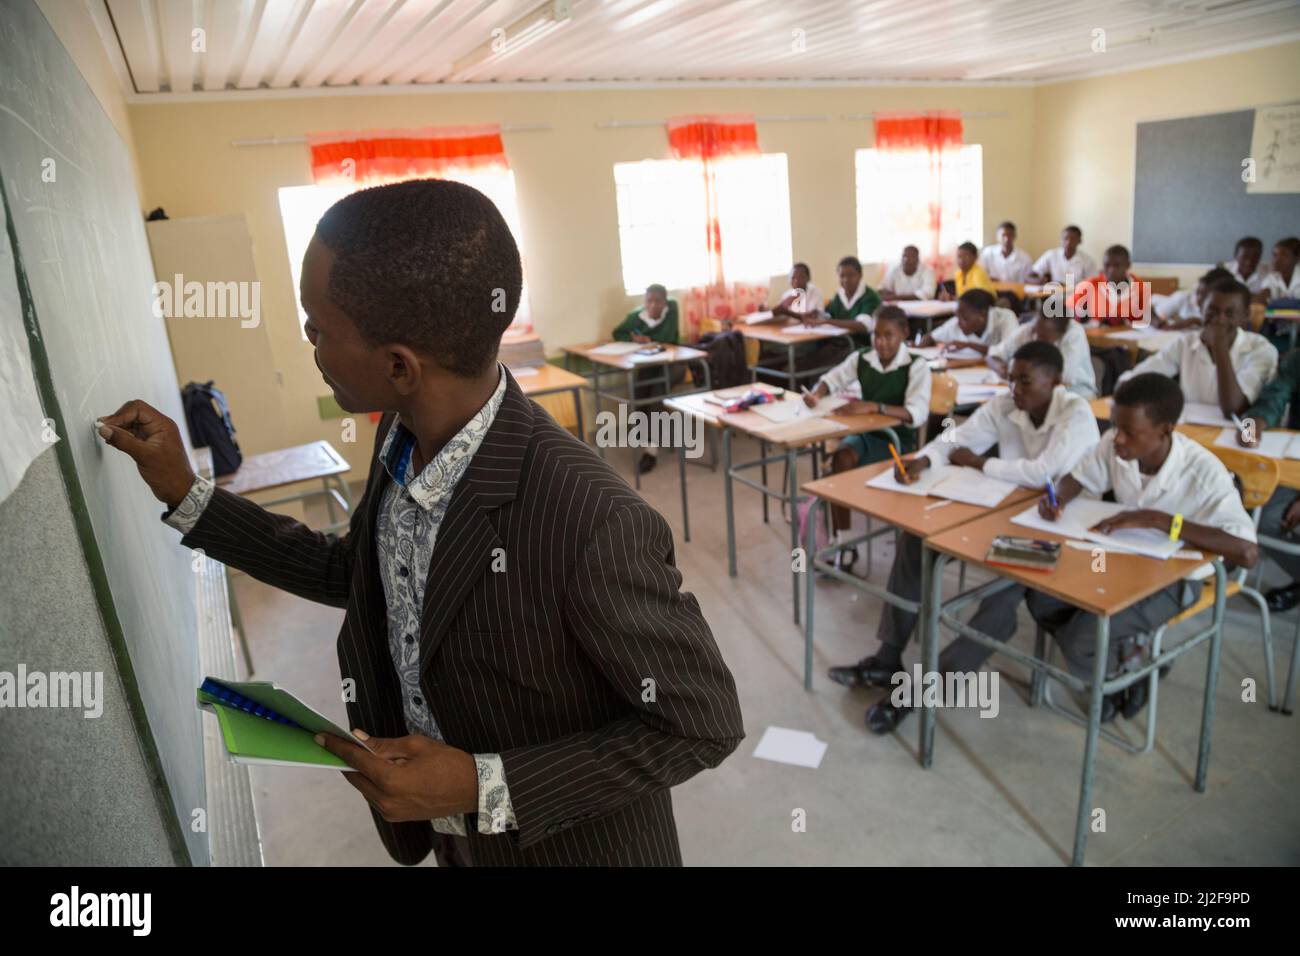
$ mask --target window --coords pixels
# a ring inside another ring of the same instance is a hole
[[[931,176],[931,155],[924,151],[881,151],[860,148],[855,154],[858,237],[858,257],[865,263],[896,263],[905,244],[917,245],[926,261],[932,247],[931,198],[935,191]],[[956,150],[956,161],[943,164],[937,191],[941,198],[939,222],[939,247],[941,259],[951,264],[957,246],[966,240],[981,246],[983,234],[982,151],[981,145],[965,145]]]
[[[330,185],[308,185],[279,188],[279,201],[301,331],[306,321],[298,293],[300,285],[302,259],[320,218],[337,201],[351,191],[351,187]],[[448,177],[467,184],[483,192],[500,210],[522,251],[521,234],[513,171],[507,170],[474,170]],[[508,333],[529,331],[532,326],[526,265],[523,286],[518,310]]]
[[[660,283],[671,289],[699,287],[709,283],[706,241],[706,203],[702,164],[696,161],[666,160],[619,163],[614,166],[624,286],[629,295],[640,295],[649,284]],[[792,257],[787,160],[785,154],[760,155],[717,162],[718,217],[722,231],[723,271],[728,281],[764,281],[789,269]]]

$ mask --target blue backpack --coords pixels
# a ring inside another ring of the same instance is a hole
[[[195,447],[210,447],[213,463],[214,477],[220,477],[236,471],[242,462],[242,454],[234,437],[235,431],[223,393],[210,381],[201,385],[190,381],[182,390],[182,400],[191,440]]]

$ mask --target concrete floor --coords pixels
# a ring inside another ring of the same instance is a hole
[[[827,666],[855,661],[874,647],[879,604],[838,581],[818,583],[815,692],[802,690],[803,633],[791,622],[788,529],[773,506],[771,524],[763,525],[758,494],[737,488],[739,577],[727,577],[722,472],[688,466],[693,541],[683,543],[675,459],[668,457],[642,483],[642,495],[673,524],[686,589],[695,593],[740,689],[747,739],[718,769],[698,775],[673,792],[684,861],[689,865],[1062,865],[1070,860],[1084,729],[1026,702],[1027,673],[1008,660],[1001,675],[1000,714],[989,720],[972,709],[940,712],[933,769],[922,770],[917,761],[917,718],[909,718],[893,736],[873,737],[863,726],[863,710],[886,691],[848,691],[825,679]],[[1158,737],[1153,753],[1136,757],[1101,742],[1092,804],[1105,810],[1105,830],[1088,836],[1089,865],[1240,865],[1300,863],[1300,718],[1271,713],[1263,701],[1263,659],[1257,618],[1240,602],[1231,602],[1219,680],[1208,791],[1199,795],[1192,790],[1206,657],[1204,646],[1181,659],[1160,686]],[[389,863],[361,796],[337,774],[253,767],[251,774],[268,865],[381,865]],[[277,680],[329,714],[341,716],[334,642],[343,612],[311,604],[238,575],[236,586],[259,678]],[[752,752],[769,724],[809,731],[829,745],[819,770],[755,760]],[[1276,627],[1278,695],[1291,654],[1294,616],[1286,615]],[[892,537],[877,540],[872,580],[884,584],[892,557]],[[1242,703],[1241,682],[1248,676],[1258,681],[1260,703]],[[1016,645],[1031,648],[1033,632],[1022,606]],[[610,459],[629,476],[633,454],[613,452]],[[795,810],[806,815],[806,832],[792,831]],[[755,455],[756,447],[738,440],[736,457]],[[904,659],[908,668],[918,655],[914,643]],[[1136,738],[1140,727],[1116,720]]]

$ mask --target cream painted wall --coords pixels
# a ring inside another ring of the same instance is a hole
[[[324,438],[338,443],[339,423],[319,421],[315,398],[327,393],[299,331],[277,198],[278,188],[311,182],[306,145],[235,148],[231,139],[487,122],[554,124],[551,131],[506,133],[506,150],[516,177],[536,325],[549,350],[605,335],[633,303],[623,292],[612,165],[617,162],[667,157],[667,139],[662,127],[597,131],[595,122],[613,119],[656,119],[694,112],[750,112],[756,114],[830,114],[829,122],[760,124],[762,150],[788,154],[794,252],[810,263],[822,288],[833,286],[833,263],[856,247],[853,151],[872,142],[871,124],[841,120],[839,115],[887,109],[954,109],[1007,115],[967,120],[965,141],[984,145],[986,241],[999,218],[1029,219],[1033,159],[1026,147],[1034,124],[1034,89],[1027,86],[992,87],[809,89],[739,89],[430,94],[364,97],[338,96],[235,102],[131,106],[131,121],[142,166],[147,206],[163,205],[171,217],[246,214],[252,235],[258,275],[263,283],[263,309],[276,365],[284,379],[283,445]],[[347,457],[360,466],[372,436],[366,422]],[[230,393],[241,387],[234,381],[219,383]]]
[[[1033,155],[1032,232],[1038,240],[1053,243],[1061,227],[1074,221],[1085,231],[1085,248],[1097,257],[1110,244],[1132,245],[1136,122],[1212,113],[1295,99],[1300,91],[1300,43],[1289,43],[1173,65],[1036,87]],[[1193,282],[1209,263],[1185,268],[1134,263],[1137,274],[1177,275],[1184,286]],[[1236,236],[1224,236],[1223,258],[1230,258]],[[1267,243],[1278,237],[1263,237]]]

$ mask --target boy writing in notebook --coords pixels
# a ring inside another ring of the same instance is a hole
[[[1031,341],[1040,341],[1056,346],[1060,351],[1064,360],[1063,384],[1067,390],[1089,400],[1097,397],[1097,387],[1090,349],[1083,327],[1061,311],[1045,308],[1046,299],[1041,302],[1038,315],[1033,321],[1020,324],[1010,336],[988,350],[986,364],[1002,378],[1008,378],[1012,356],[1025,344]]]
[[[1275,375],[1277,364],[1277,350],[1266,338],[1249,330],[1250,295],[1246,287],[1228,277],[1211,286],[1204,301],[1205,324],[1199,334],[1181,335],[1173,342],[1120,377],[1117,384],[1151,372],[1177,379],[1186,402],[1214,405],[1227,418],[1242,413],[1259,394],[1265,383]]]
[[[931,378],[928,363],[922,356],[909,352],[905,343],[908,333],[908,318],[898,306],[885,305],[876,310],[872,349],[860,349],[820,378],[815,387],[804,395],[804,401],[810,408],[829,395],[846,395],[854,399],[838,411],[842,414],[879,414],[895,420],[892,426],[905,451],[915,447],[917,430],[925,424],[929,413]],[[879,432],[853,435],[844,440],[832,458],[832,471],[838,473],[891,457],[888,439]],[[846,537],[850,516],[843,507],[832,507],[832,523],[838,541]],[[836,556],[836,566],[846,570],[856,561],[857,549],[842,549]]]
[[[382,411],[363,496],[343,537],[322,534],[194,475],[177,424],[138,400],[103,418],[102,438],[132,458],[184,544],[302,598],[346,609],[336,643],[341,676],[359,691],[347,704],[349,724],[372,750],[328,734],[318,742],[358,771],[343,776],[369,804],[379,836],[395,861],[413,865],[434,851],[440,865],[680,865],[669,788],[722,760],[744,736],[735,686],[694,597],[681,591],[670,529],[595,452],[527,399],[496,355],[520,299],[523,269],[509,226],[491,201],[469,186],[446,180],[415,180],[353,192],[325,212],[304,255],[300,293],[314,360],[342,409],[355,413]],[[655,661],[656,704],[642,698],[646,661]]]
[[[940,345],[946,350],[970,349],[985,356],[991,349],[1012,336],[1020,326],[1014,312],[994,305],[994,297],[991,292],[981,289],[972,289],[962,294],[958,301],[956,314],[921,340],[921,347]]]
[[[1041,341],[1024,344],[1011,358],[1011,390],[982,405],[969,419],[927,444],[918,455],[904,462],[908,481],[920,477],[926,470],[950,464],[975,468],[989,476],[1033,489],[1067,472],[1099,439],[1098,426],[1086,400],[1065,390],[1060,380],[1064,362],[1057,348]],[[875,653],[852,666],[831,668],[830,678],[847,686],[890,686],[892,675],[901,669],[901,655],[916,625],[917,614],[886,604],[876,633],[881,645]],[[980,605],[971,625],[1005,642],[1016,628],[1016,611],[1025,589],[1013,588],[993,594]],[[897,596],[915,601],[920,599],[921,538],[904,533],[890,573],[888,589]],[[960,638],[945,649],[939,660],[941,672],[976,671],[992,652],[977,643]],[[908,712],[885,697],[866,712],[867,727],[877,734],[892,731]],[[990,457],[990,450],[996,447],[997,457]]]
[[[1097,498],[1112,492],[1116,501],[1128,509],[1098,523],[1093,529],[1106,535],[1125,528],[1151,529],[1184,542],[1189,549],[1221,555],[1231,564],[1253,568],[1258,556],[1254,524],[1244,508],[1230,472],[1215,455],[1175,429],[1183,408],[1183,395],[1177,384],[1163,374],[1145,373],[1128,380],[1115,391],[1110,427],[1090,454],[1085,455],[1056,488],[1056,501],[1045,495],[1037,507],[1042,518],[1055,522],[1069,503],[1082,494]],[[1110,618],[1110,638],[1104,676],[1113,678],[1133,651],[1133,639],[1158,627],[1196,599],[1199,582],[1213,572],[1210,566],[1188,562],[1191,578],[1171,585]],[[1026,605],[1037,622],[1051,633],[1063,651],[1069,671],[1078,678],[1093,679],[1095,668],[1096,616],[1036,591],[1029,594]],[[1140,681],[1125,690],[1106,697],[1101,720],[1111,720],[1118,711],[1132,718],[1146,702],[1147,681]]]

